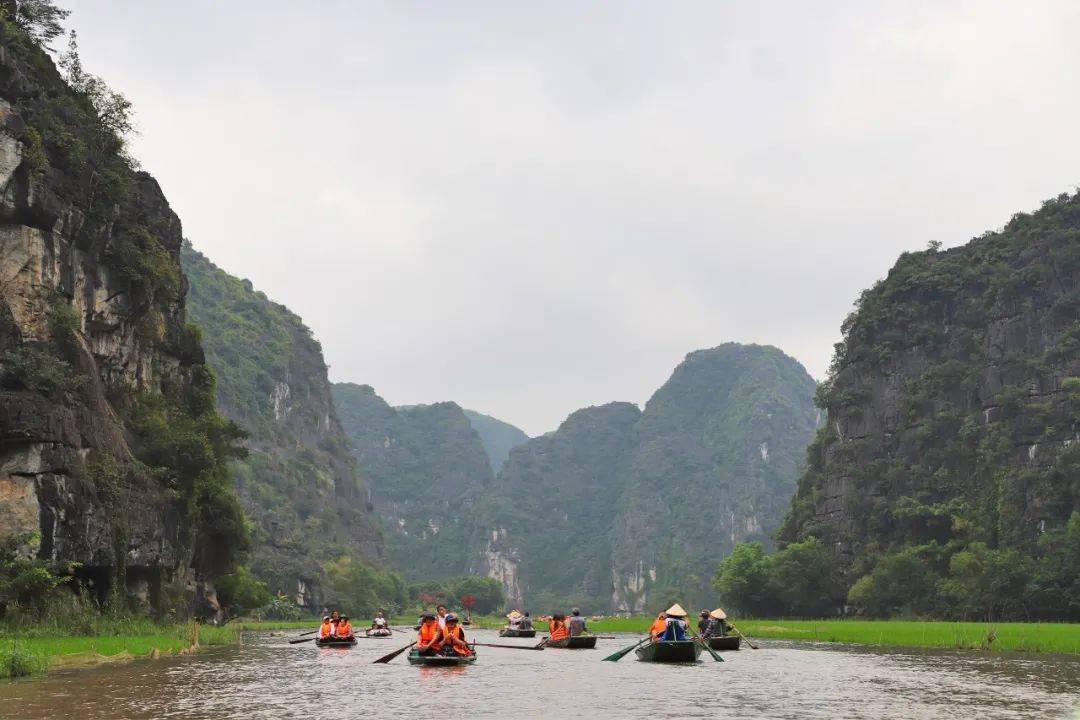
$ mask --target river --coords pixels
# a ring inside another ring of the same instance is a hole
[[[311,644],[289,645],[285,636],[247,635],[242,646],[211,648],[197,655],[140,661],[0,683],[0,717],[27,720],[76,718],[86,720],[313,718],[320,719],[417,717],[422,718],[590,718],[790,718],[794,720],[1080,718],[1080,665],[1079,659],[1057,656],[882,649],[775,641],[763,642],[762,649],[723,653],[726,662],[717,663],[706,655],[697,665],[662,665],[638,662],[632,652],[618,663],[600,662],[601,658],[634,641],[633,635],[600,641],[596,650],[546,650],[538,652],[481,648],[475,666],[450,669],[412,667],[402,654],[389,665],[374,665],[371,660],[400,646],[398,640],[361,640],[356,648],[344,650],[318,649]],[[527,644],[525,640],[499,640],[493,631],[477,631],[478,641]]]

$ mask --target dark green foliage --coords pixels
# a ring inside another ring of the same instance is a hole
[[[78,384],[78,380],[69,363],[58,357],[51,351],[37,346],[24,345],[4,352],[0,356],[0,387],[12,389],[23,389],[50,395],[75,388]]]
[[[59,7],[51,0],[6,0],[0,7],[0,11],[5,19],[13,20],[34,41],[44,46],[57,37],[63,34],[63,22],[71,12]]]
[[[239,616],[269,605],[274,598],[267,588],[266,584],[257,579],[246,566],[240,566],[235,568],[231,573],[218,577],[215,582],[218,599],[222,606],[230,616]]]
[[[838,345],[828,380],[819,389],[818,400],[830,417],[809,450],[808,464],[779,537],[788,542],[815,535],[837,550],[831,593],[835,608],[846,600],[868,615],[931,614],[955,617],[1075,618],[1065,601],[1055,606],[1038,598],[1063,592],[1061,583],[1046,574],[1057,560],[1051,547],[1080,501],[1080,401],[1080,211],[1080,196],[1061,195],[1030,215],[1016,215],[1001,232],[987,233],[960,248],[903,254],[886,278],[860,296],[856,311],[843,324],[844,341]]]
[[[346,555],[332,562],[327,569],[327,582],[337,599],[336,605],[345,613],[354,616],[369,616],[381,609],[388,613],[392,613],[404,606],[407,600],[407,592],[405,582],[395,573],[356,561]]]
[[[828,596],[830,560],[826,549],[818,539],[812,537],[802,542],[791,544],[770,557],[760,542],[740,543],[720,565],[713,580],[713,585],[723,605],[730,611],[757,617],[782,615],[787,616],[820,617],[830,612]]]
[[[37,538],[30,537],[6,538],[0,545],[0,618],[5,617],[11,609],[18,608],[23,612],[33,615],[43,610],[52,592],[58,587],[70,581],[69,568],[57,568],[52,563],[32,557],[28,550],[37,544]]]
[[[489,614],[503,610],[506,602],[501,584],[495,579],[474,575],[464,575],[437,581],[429,581],[409,585],[408,592],[410,604],[418,609],[432,609],[441,604],[452,610],[467,609],[478,614]]]
[[[165,303],[175,302],[179,291],[179,277],[176,271],[174,258],[147,229],[139,227],[118,229],[106,253],[106,260],[121,279],[136,287],[148,297],[156,298]]]

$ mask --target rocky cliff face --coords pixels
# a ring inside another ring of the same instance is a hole
[[[1016,215],[1001,232],[986,234],[959,248],[904,254],[884,280],[862,295],[857,310],[845,323],[830,377],[821,396],[830,418],[810,448],[808,469],[801,481],[782,535],[789,540],[815,534],[836,552],[835,598],[840,604],[854,579],[870,571],[879,557],[894,549],[922,543],[979,543],[1033,552],[1042,534],[1063,524],[1080,503],[1080,393],[1070,392],[1080,374],[1080,198],[1061,196],[1032,215]]]
[[[384,524],[388,560],[394,568],[412,580],[438,579],[469,572],[473,564],[468,548],[476,544],[475,506],[478,498],[490,491],[494,479],[488,457],[479,437],[461,408],[453,402],[396,408],[387,405],[370,386],[341,383],[333,385],[334,399],[364,480],[370,485],[376,512]]]
[[[480,514],[486,534],[481,550],[481,569],[502,580],[510,597],[535,607],[559,606],[568,602],[603,609],[638,611],[675,599],[695,602],[705,595],[717,562],[740,540],[766,539],[779,523],[794,488],[804,449],[812,436],[819,416],[812,403],[814,382],[797,362],[774,348],[730,344],[690,354],[641,412],[631,404],[619,403],[574,412],[557,431],[514,448]]]
[[[524,432],[515,426],[485,414],[466,409],[464,413],[479,436],[485,450],[489,457],[493,472],[498,473],[501,469],[512,449],[525,442],[530,438]]]
[[[100,597],[126,597],[134,605],[164,607],[186,590],[208,589],[209,575],[229,562],[213,546],[213,534],[197,527],[199,512],[223,508],[232,520],[234,507],[211,481],[199,492],[189,482],[188,470],[166,460],[167,440],[147,438],[144,430],[165,416],[204,439],[216,419],[204,395],[212,384],[195,331],[185,325],[184,282],[180,269],[181,225],[152,176],[131,170],[115,134],[102,125],[90,101],[67,86],[45,53],[16,26],[0,21],[0,539],[21,542],[24,552],[59,563],[79,562],[80,588]],[[212,450],[200,459],[209,479],[215,476],[223,457]]]
[[[299,317],[254,289],[249,282],[230,276],[186,243],[182,259],[190,284],[188,303],[191,318],[202,328],[207,360],[217,375],[217,395],[221,411],[249,431],[248,457],[235,465],[236,486],[246,513],[255,526],[250,564],[254,573],[268,583],[269,590],[286,592],[304,606],[320,609],[326,601],[323,566],[344,556],[366,563],[380,558],[382,541],[371,511],[369,494],[359,480],[333,403],[321,347]]]

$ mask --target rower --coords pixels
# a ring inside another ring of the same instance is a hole
[[[340,621],[340,612],[336,610],[331,613],[331,624],[333,625],[333,629],[331,634],[336,634],[336,629],[337,625]]]
[[[697,622],[698,635],[703,638],[708,638],[712,636],[713,628],[713,622],[708,610],[704,609],[700,611],[698,623]]]
[[[445,629],[445,619],[447,615],[447,610],[446,606],[442,605],[438,605],[436,609],[438,617],[438,622],[440,629]]]
[[[569,634],[565,623],[565,615],[561,614],[554,614],[549,624],[549,642],[559,641],[566,638]]]
[[[459,626],[457,616],[449,612],[445,617],[445,627],[440,631],[440,635],[437,641],[441,652],[445,654],[455,654],[461,656],[467,656],[472,654],[472,650],[468,647],[463,629]]]
[[[569,636],[574,637],[589,633],[585,619],[581,617],[579,608],[573,608],[568,623]]]
[[[525,611],[523,616],[520,621],[519,628],[523,630],[532,630],[533,628],[531,619],[529,611]]]
[[[665,641],[683,641],[687,640],[687,636],[688,626],[685,619],[688,614],[677,602],[665,612],[665,628],[662,639]]]
[[[341,617],[335,631],[338,638],[342,640],[347,640],[352,639],[353,633],[348,616],[341,616]]]
[[[324,640],[333,635],[334,631],[334,626],[332,625],[330,616],[324,616],[322,623],[317,632],[317,639]]]
[[[660,612],[650,627],[649,634],[652,640],[657,640],[659,636],[663,634],[667,626],[666,617],[665,613]]]
[[[439,647],[436,643],[440,634],[440,629],[438,624],[436,614],[429,612],[425,612],[422,616],[420,625],[418,631],[418,636],[416,644],[416,648],[419,653],[423,655],[433,655],[438,652]]]

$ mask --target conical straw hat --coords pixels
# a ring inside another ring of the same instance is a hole
[[[666,609],[665,614],[670,616],[677,617],[686,617],[687,613],[682,607],[682,606],[676,603],[667,610]]]
[[[710,613],[710,617],[717,619],[726,619],[727,616],[725,612],[722,608],[717,608]]]

